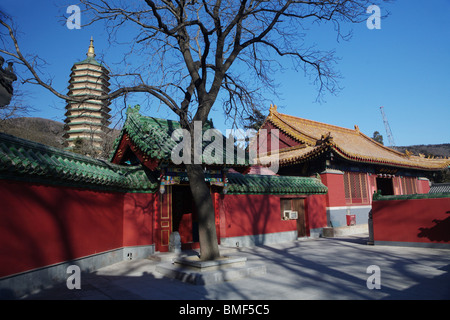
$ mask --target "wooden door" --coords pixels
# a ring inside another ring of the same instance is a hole
[[[166,185],[164,194],[160,194],[160,204],[159,209],[157,212],[157,220],[156,233],[156,251],[163,252],[168,252],[169,248],[169,238],[172,231],[172,212],[171,208],[172,202],[172,187]]]
[[[304,199],[292,199],[292,210],[298,212],[297,225],[298,237],[303,237],[307,236],[307,232],[305,214],[305,204]]]
[[[292,199],[281,199],[280,202],[281,216],[283,219],[283,214],[285,210],[292,210]]]

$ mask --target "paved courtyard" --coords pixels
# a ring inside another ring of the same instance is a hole
[[[229,250],[229,254],[247,257],[247,264],[265,264],[267,273],[262,275],[205,286],[190,284],[164,277],[155,270],[158,262],[149,259],[125,261],[103,268],[93,273],[81,275],[81,289],[69,290],[65,284],[25,297],[25,299],[91,300],[95,299],[132,300],[137,299],[166,300],[333,300],[351,299],[356,300],[389,299],[450,299],[450,250],[438,249],[367,245],[367,233],[339,238],[329,238],[311,239],[279,244]],[[368,289],[376,283],[380,284],[379,288]]]

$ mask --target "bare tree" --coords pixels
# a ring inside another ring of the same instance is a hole
[[[27,93],[17,89],[19,86],[19,84],[15,83],[13,85],[14,89],[14,93],[11,98],[11,99],[7,105],[0,107],[0,123],[5,120],[19,117],[26,116],[35,111],[34,107],[26,103]]]
[[[122,76],[118,87],[109,94],[98,97],[86,95],[83,99],[109,100],[135,92],[145,92],[155,97],[178,116],[182,127],[192,132],[194,121],[206,122],[214,104],[220,100],[226,115],[234,121],[239,121],[253,114],[262,98],[260,89],[274,89],[273,73],[284,64],[284,58],[290,58],[294,66],[313,78],[319,97],[325,92],[335,93],[339,88],[338,84],[339,74],[332,68],[336,60],[333,51],[322,51],[306,43],[307,26],[328,23],[333,25],[338,39],[347,39],[341,27],[348,24],[363,22],[367,19],[366,9],[370,6],[384,1],[360,0],[299,1],[213,0],[110,1],[100,0],[96,1],[80,0],[83,16],[88,25],[104,22],[112,41],[120,37],[122,31],[126,31],[131,53],[124,58],[140,57],[134,68],[118,72]],[[219,253],[215,229],[213,204],[201,165],[191,163],[186,166],[193,198],[198,209],[201,258],[205,260],[219,258]],[[0,23],[7,31],[13,44],[13,50],[4,49],[0,51],[10,55],[26,66],[32,76],[29,80],[46,88],[62,99],[80,101],[57,92],[49,83],[42,80],[37,72],[21,53],[13,30],[3,17]]]

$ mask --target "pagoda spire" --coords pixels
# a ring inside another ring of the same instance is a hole
[[[94,58],[95,56],[95,52],[93,42],[93,37],[91,36],[89,48],[87,54],[86,53],[87,57],[89,57]]]

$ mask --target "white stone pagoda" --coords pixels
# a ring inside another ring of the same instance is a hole
[[[110,102],[105,100],[85,100],[81,102],[67,100],[65,118],[66,128],[65,136],[66,144],[66,150],[73,150],[77,142],[82,139],[84,144],[89,145],[91,150],[91,157],[97,155],[101,152],[104,141],[105,131],[110,123]],[[72,97],[81,98],[87,94],[101,96],[109,93],[109,71],[96,60],[93,42],[93,38],[91,38],[89,48],[87,54],[87,58],[82,61],[75,63],[71,69],[69,89],[68,96]]]

